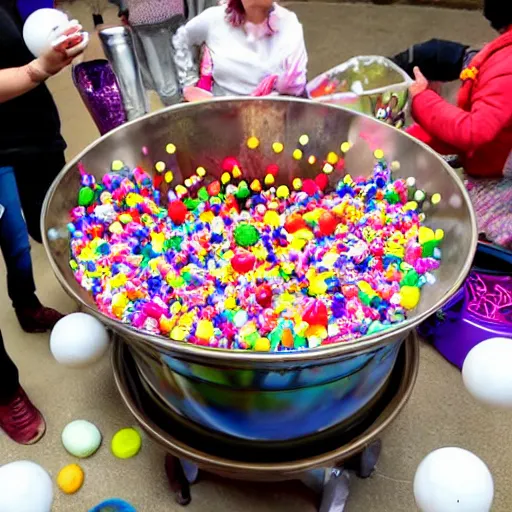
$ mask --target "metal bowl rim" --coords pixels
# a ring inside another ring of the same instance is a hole
[[[134,342],[165,352],[171,351],[185,357],[189,356],[196,359],[206,359],[210,362],[249,364],[253,363],[292,362],[305,362],[352,354],[375,349],[387,343],[390,337],[401,336],[405,338],[408,332],[442,307],[461,286],[470,270],[476,249],[478,240],[476,216],[473,209],[469,207],[470,221],[472,226],[471,247],[463,267],[451,290],[444,295],[437,303],[424,312],[391,328],[369,336],[365,336],[363,341],[341,342],[300,351],[266,353],[205,347],[172,340],[145,332],[113,319],[82,301],[65,279],[51,255],[51,250],[45,223],[50,203],[60,182],[68,172],[80,162],[83,157],[109,136],[141,121],[155,117],[172,110],[184,110],[196,108],[194,103],[184,103],[165,108],[124,124],[104,135],[89,145],[64,167],[54,181],[47,194],[42,208],[41,227],[43,242],[52,270],[66,293],[75,301],[82,305],[87,311],[116,332]],[[374,118],[337,105],[324,104],[307,99],[282,97],[264,98],[245,97],[241,98],[225,97],[212,100],[216,103],[243,102],[276,102],[314,104],[322,108],[342,110],[350,114],[364,117],[385,124]],[[467,204],[471,206],[471,199],[462,181],[453,169],[434,151],[428,146],[405,132],[400,133],[413,140],[440,161],[442,165],[455,182]],[[391,129],[397,129],[387,125]]]

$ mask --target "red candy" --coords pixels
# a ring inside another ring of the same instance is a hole
[[[276,177],[279,171],[279,169],[278,165],[274,164],[270,164],[266,169],[266,174],[270,174],[275,177]]]
[[[307,228],[307,224],[300,214],[295,213],[288,216],[285,220],[284,227],[287,232],[291,234],[303,229]]]
[[[319,325],[327,327],[328,323],[328,313],[326,305],[320,300],[315,300],[308,306],[304,312],[303,316],[303,320],[310,325]]]
[[[231,264],[234,270],[239,273],[244,274],[252,270],[254,267],[256,260],[255,256],[251,252],[244,250],[238,250],[235,254],[231,260]]]
[[[319,191],[319,187],[315,181],[310,179],[307,179],[303,181],[302,187],[302,191],[305,192],[308,196],[312,196],[314,195]]]
[[[321,234],[325,236],[329,236],[333,234],[336,229],[338,222],[336,216],[331,213],[326,211],[320,217],[318,222],[318,226]]]
[[[169,217],[173,222],[174,224],[179,225],[184,224],[185,220],[188,213],[188,209],[183,202],[179,200],[176,200],[168,204],[168,211]]]
[[[350,299],[358,296],[359,291],[356,285],[344,285],[341,290],[343,295],[348,299]]]
[[[240,165],[237,159],[233,157],[228,157],[223,160],[222,165],[222,170],[226,172],[232,172],[232,171],[234,167],[239,167],[240,169]]]
[[[221,190],[221,183],[217,180],[208,185],[207,190],[207,191],[210,196],[218,196]]]
[[[316,184],[320,190],[324,191],[327,186],[329,182],[327,175],[323,173],[316,176],[315,180],[314,180]]]
[[[267,308],[271,306],[272,302],[272,290],[269,284],[262,284],[256,288],[255,293],[255,297],[257,302],[263,307]]]

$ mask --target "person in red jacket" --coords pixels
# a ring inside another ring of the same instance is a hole
[[[456,106],[450,104],[429,87],[429,82],[418,67],[414,67],[415,81],[410,90],[412,101],[412,116],[416,123],[408,129],[409,133],[429,145],[441,154],[458,155],[468,177],[468,187],[477,215],[480,232],[493,242],[508,247],[512,247],[512,6],[510,2],[501,0],[485,0],[483,13],[500,35],[472,58],[460,75],[462,83]]]

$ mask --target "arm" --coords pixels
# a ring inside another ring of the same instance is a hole
[[[300,34],[292,52],[285,62],[286,71],[278,80],[276,84],[276,90],[281,94],[285,95],[300,96],[304,92],[307,81],[307,68],[308,58],[303,35],[302,26],[300,26]]]
[[[200,15],[194,18],[185,25],[179,28],[172,40],[175,51],[174,57],[179,81],[182,88],[196,84],[199,79],[198,69],[196,60],[197,56],[197,48],[201,46],[206,40],[210,23],[211,14],[208,9]]]
[[[418,124],[413,124],[405,130],[409,135],[417,139],[431,147],[435,151],[443,155],[450,155],[457,154],[458,152],[457,148],[444,143],[438,139],[434,137],[426,131]]]
[[[511,122],[512,118],[512,75],[494,77],[476,94],[469,113],[447,102],[431,90],[427,90],[418,95],[414,99],[412,107],[412,115],[425,131],[434,137],[456,148],[460,152],[470,152],[487,143],[491,142],[503,128]]]

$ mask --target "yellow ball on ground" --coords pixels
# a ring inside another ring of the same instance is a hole
[[[61,469],[57,477],[57,485],[61,491],[67,494],[73,494],[77,492],[82,486],[84,481],[84,473],[81,467],[77,464],[70,464]]]
[[[112,439],[111,448],[112,452],[117,458],[126,459],[133,457],[140,451],[142,440],[140,435],[134,428],[126,428],[117,432]]]

